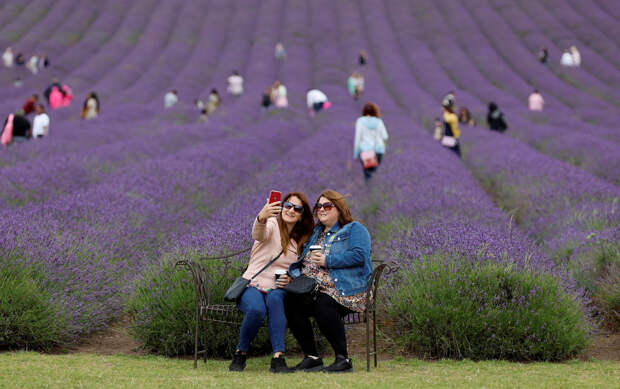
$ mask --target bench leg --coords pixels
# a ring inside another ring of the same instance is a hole
[[[373,310],[373,333],[374,361],[374,366],[376,369],[377,365],[377,348],[376,329],[376,311]]]
[[[197,368],[198,348],[199,319],[198,310],[196,310],[195,321],[195,331],[194,352],[194,368]]]
[[[367,372],[371,371],[370,370],[370,330],[369,326],[370,322],[370,317],[369,319],[368,314],[366,314],[366,352]]]
[[[207,361],[207,322],[205,322],[204,329],[203,343],[204,345],[204,363],[208,362]]]

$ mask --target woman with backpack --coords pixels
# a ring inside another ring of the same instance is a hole
[[[365,104],[362,110],[362,116],[357,119],[355,127],[354,154],[354,159],[360,159],[364,174],[365,180],[369,180],[380,163],[385,152],[385,142],[388,138],[388,134],[385,126],[381,118],[378,106],[370,102]]]

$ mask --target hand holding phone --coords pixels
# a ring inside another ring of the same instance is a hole
[[[282,193],[279,191],[272,190],[270,193],[269,198],[269,203],[272,203],[281,201],[282,197]]]
[[[259,213],[257,217],[258,222],[264,224],[268,218],[273,217],[277,217],[281,210],[281,192],[277,191],[271,191],[269,198],[267,202],[263,207]]]

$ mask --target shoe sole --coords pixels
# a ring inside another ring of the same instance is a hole
[[[324,371],[325,367],[324,365],[320,365],[311,368],[301,369],[296,369],[296,371],[311,372],[320,372]]]

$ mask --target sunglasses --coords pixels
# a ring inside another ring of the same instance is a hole
[[[330,211],[333,207],[334,209],[334,204],[330,202],[325,202],[327,203],[318,203],[315,205],[315,209],[319,211],[322,207],[325,211]]]
[[[282,205],[283,208],[289,209],[293,208],[296,213],[302,214],[304,209],[303,206],[299,205],[295,205],[288,201],[285,201]]]

